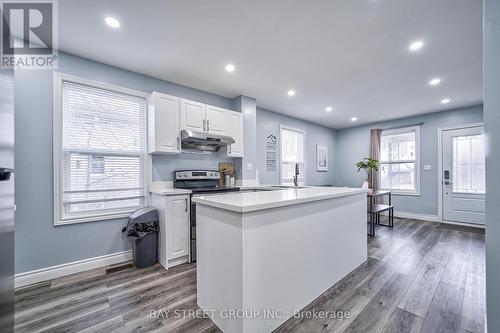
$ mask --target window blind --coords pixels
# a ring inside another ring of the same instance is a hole
[[[145,119],[146,102],[144,98],[67,81],[62,82],[62,110],[63,114],[62,145],[63,166],[62,185],[62,208],[65,216],[91,214],[95,214],[120,211],[128,211],[144,204],[144,181]]]
[[[304,136],[303,132],[285,128],[281,128],[281,178],[282,182],[288,182],[292,180],[295,174],[295,164],[299,164],[299,179],[303,179],[304,161]]]
[[[381,185],[383,189],[389,189],[403,191],[416,191],[417,149],[417,139],[416,128],[404,128],[397,131],[386,131],[382,132],[381,143],[381,159],[380,163],[381,171]]]

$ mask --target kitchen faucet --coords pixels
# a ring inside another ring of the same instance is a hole
[[[295,174],[293,178],[294,186],[297,187],[298,187],[298,175],[300,174],[299,169],[299,165],[297,162],[295,165]]]

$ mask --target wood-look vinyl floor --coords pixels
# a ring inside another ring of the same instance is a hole
[[[485,272],[484,231],[477,229],[404,219],[395,219],[394,228],[377,227],[377,236],[368,240],[368,261],[362,265],[307,306],[303,311],[324,311],[328,313],[343,311],[344,317],[312,318],[292,318],[279,327],[275,332],[462,332],[483,333],[485,329]],[[185,264],[166,271],[159,265],[138,270],[131,265],[121,265],[97,269],[44,282],[16,290],[15,332],[170,332],[221,332],[210,319],[203,317],[196,304],[196,265]]]

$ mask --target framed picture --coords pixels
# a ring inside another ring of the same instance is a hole
[[[326,146],[317,144],[317,163],[316,161],[317,167],[317,171],[328,171],[328,147]]]

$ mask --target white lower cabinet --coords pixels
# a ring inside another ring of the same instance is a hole
[[[189,241],[190,219],[190,202],[189,195],[176,195],[168,196],[152,194],[152,205],[158,210],[159,216],[159,220],[160,229],[158,241],[158,260],[163,267],[167,269],[173,266],[184,263],[189,261]]]

